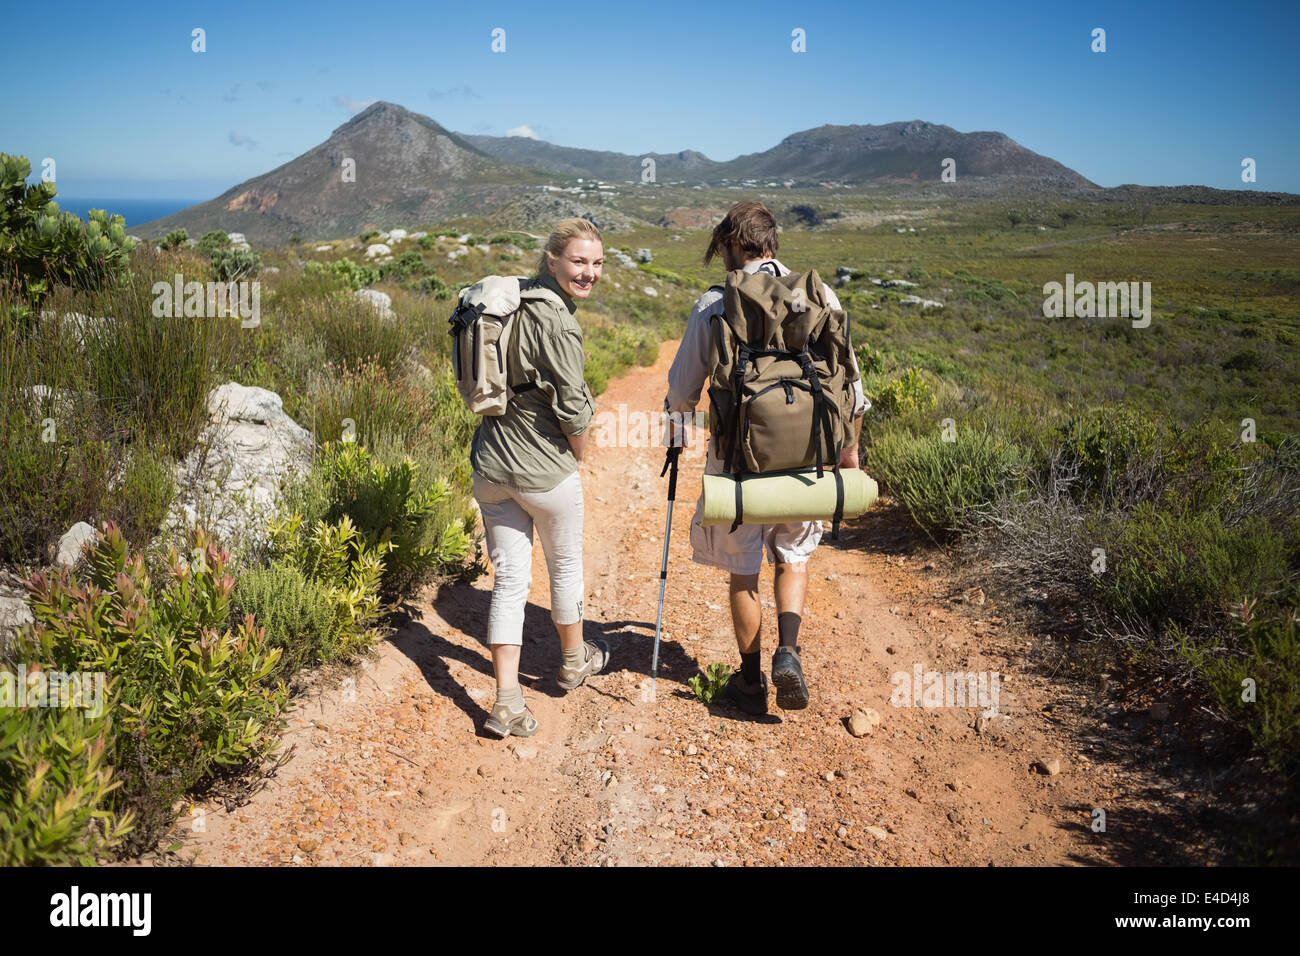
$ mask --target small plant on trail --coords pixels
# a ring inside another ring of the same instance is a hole
[[[688,679],[688,683],[697,698],[702,702],[707,704],[713,702],[724,694],[730,678],[731,670],[726,663],[714,663],[709,665],[703,674],[697,674]]]

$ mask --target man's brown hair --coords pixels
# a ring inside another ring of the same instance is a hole
[[[713,257],[720,254],[728,245],[736,244],[746,258],[773,257],[778,250],[777,225],[774,216],[764,204],[756,201],[742,201],[735,204],[720,223],[714,229],[710,243],[704,255],[704,264],[709,264]]]

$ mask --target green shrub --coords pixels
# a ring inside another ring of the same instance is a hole
[[[220,230],[214,230],[206,233],[197,242],[195,248],[200,254],[210,259],[214,259],[218,253],[229,248],[231,244],[227,232]]]
[[[886,365],[886,358],[881,349],[873,349],[866,345],[860,345],[855,350],[860,374],[864,377],[884,372]]]
[[[372,239],[376,238],[379,234],[379,230],[372,230],[374,229],[364,231],[360,234],[359,239],[362,243],[367,243]]]
[[[184,245],[190,239],[187,229],[181,228],[170,231],[158,244],[163,250],[170,250],[177,249]]]
[[[277,673],[287,677],[303,667],[329,662],[363,645],[370,618],[377,610],[378,571],[371,583],[354,573],[333,585],[311,579],[295,564],[279,564],[247,571],[238,578],[233,600],[233,621],[251,613],[259,626],[265,628],[267,645],[282,650]],[[359,586],[356,612],[350,602],[351,593]]]
[[[260,254],[254,250],[227,248],[215,251],[211,256],[212,275],[215,280],[227,282],[241,280],[257,275],[263,265]]]
[[[15,565],[44,563],[44,547],[75,522],[101,513],[110,495],[110,481],[118,456],[113,427],[97,397],[87,390],[76,349],[68,347],[61,308],[29,328],[12,307],[23,301],[20,292],[0,288],[0,560]],[[60,304],[62,289],[50,298],[53,304]]]
[[[4,706],[0,708],[0,866],[88,866],[120,844],[133,827],[133,814],[129,810],[119,816],[104,808],[111,793],[120,786],[105,758],[110,732],[109,706],[97,714],[88,714],[80,707]]]
[[[418,243],[420,247],[427,250],[432,249],[436,246],[438,236],[434,234],[427,234],[419,238]]]
[[[370,548],[387,545],[380,593],[388,600],[405,597],[422,584],[462,563],[470,550],[473,526],[460,517],[446,520],[444,504],[451,503],[451,487],[441,477],[419,487],[417,466],[409,457],[391,465],[374,461],[369,451],[355,443],[325,443],[306,484],[286,491],[288,506],[311,521],[335,522],[347,516]]]
[[[334,640],[323,646],[323,651],[336,657],[369,647],[375,638],[374,626],[382,613],[380,589],[387,556],[395,546],[386,540],[368,541],[347,515],[333,521],[304,521],[302,515],[296,512],[277,516],[268,525],[272,567],[289,567],[326,590]]]
[[[319,298],[304,300],[295,319],[301,333],[320,337],[329,360],[340,369],[356,370],[367,364],[375,364],[389,371],[395,371],[419,341],[420,332],[414,323],[382,317],[374,305],[347,292],[337,292]]]
[[[708,704],[723,697],[731,677],[731,668],[726,663],[715,663],[708,665],[705,673],[694,675],[688,679],[688,684],[697,699],[702,702]]]
[[[1263,518],[1257,516],[1234,526],[1225,526],[1215,512],[1175,514],[1144,501],[1114,527],[1107,541],[1107,572],[1098,576],[1096,590],[1103,603],[1115,613],[1156,622],[1190,623],[1211,613],[1221,615],[1233,604],[1264,596],[1284,585],[1288,575],[1286,542]]]
[[[709,287],[709,283],[705,280],[693,276],[680,274],[651,263],[638,263],[638,268],[642,271],[684,288],[702,290]]]
[[[154,535],[165,518],[176,491],[176,484],[170,461],[165,455],[147,445],[137,445],[129,453],[121,479],[115,491],[109,514],[127,539],[147,543]]]
[[[452,289],[436,275],[429,274],[416,281],[403,284],[403,288],[429,295],[438,300],[447,300],[452,298]]]
[[[1226,638],[1236,653],[1222,654],[1222,638],[1201,643],[1180,639],[1179,651],[1197,667],[1223,711],[1249,732],[1258,750],[1275,770],[1290,780],[1300,771],[1300,640],[1296,634],[1300,609],[1292,605],[1263,611],[1252,602],[1245,602],[1234,614]]]
[[[115,290],[91,294],[79,310],[97,318],[85,323],[80,339],[86,370],[85,388],[94,394],[119,430],[178,457],[186,453],[208,419],[207,395],[216,382],[217,371],[227,366],[229,354],[241,329],[235,318],[206,318],[154,314],[154,282],[172,283],[174,274],[194,262],[182,255],[171,263],[161,260],[135,270]]]
[[[116,526],[106,522],[87,552],[83,579],[65,569],[34,575],[27,583],[34,624],[18,641],[15,659],[40,661],[66,671],[102,671],[116,684],[119,702],[114,711],[111,762],[124,786],[109,798],[112,809],[132,808],[139,823],[136,835],[141,847],[155,841],[174,820],[173,806],[182,793],[221,774],[259,763],[276,752],[287,693],[283,683],[271,687],[268,681],[281,653],[265,646],[264,632],[245,619],[232,634],[228,627],[233,579],[225,572],[229,553],[217,550],[199,529],[191,533],[189,554],[185,559],[170,551],[162,584],[153,583],[139,554],[128,555],[127,543]]]
[[[92,209],[85,223],[73,213],[61,212],[53,199],[57,192],[53,183],[26,184],[32,166],[26,157],[0,153],[0,264],[0,282],[12,282],[33,307],[39,304],[57,283],[89,291],[113,285],[125,274],[130,251],[135,243],[125,235],[125,220],[118,214],[110,218],[104,210]]]
[[[901,430],[887,431],[870,446],[867,465],[881,477],[892,495],[901,501],[918,524],[927,531],[952,530],[977,518],[978,514],[1009,490],[1020,486],[1022,450],[986,427],[957,428],[955,442],[944,442],[938,430],[923,437],[915,437]]]
[[[877,384],[871,383],[864,384],[864,391],[869,384],[873,386],[867,396],[872,405],[868,413],[877,420],[929,412],[935,407],[936,401],[928,383],[918,369],[909,368],[900,376],[887,379]]]
[[[418,252],[411,250],[404,253],[398,258],[392,261],[380,264],[379,274],[382,279],[404,279],[413,275],[424,275],[429,269]]]
[[[1081,475],[1089,487],[1102,492],[1113,489],[1116,475],[1126,473],[1130,460],[1149,459],[1154,452],[1159,433],[1158,425],[1141,411],[1126,405],[1100,407],[1076,416],[1061,427],[1061,439],[1066,461],[1072,461],[1078,465]]]
[[[326,276],[336,281],[341,287],[356,291],[366,287],[379,280],[381,272],[376,268],[359,263],[347,258],[343,258],[327,263],[311,260],[304,265],[304,272],[309,276]]]

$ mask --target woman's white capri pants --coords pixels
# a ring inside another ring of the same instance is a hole
[[[582,621],[584,589],[582,557],[583,497],[579,472],[572,473],[551,490],[538,493],[522,492],[490,481],[476,472],[473,476],[473,494],[481,509],[489,558],[495,573],[488,623],[488,644],[522,644],[522,632],[526,605],[531,585],[533,530],[535,525],[543,547],[550,583],[552,620],[559,626]]]

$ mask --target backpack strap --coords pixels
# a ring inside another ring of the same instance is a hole
[[[797,356],[805,377],[809,381],[813,396],[814,404],[810,437],[817,460],[817,479],[823,478],[823,452],[828,461],[834,447],[829,405],[806,344]],[[842,486],[838,492],[842,496]]]
[[[520,290],[519,295],[521,307],[518,311],[522,311],[522,303],[526,301],[549,301],[558,306],[567,309],[562,299],[552,290],[526,276],[518,276]],[[532,391],[538,387],[536,382],[525,382],[518,385],[511,385],[510,389],[516,395]],[[512,340],[516,337],[512,334]]]
[[[833,472],[836,488],[836,502],[832,522],[831,540],[839,541],[839,530],[842,519],[845,493],[843,478],[838,466]]]
[[[735,518],[728,533],[733,533],[742,522],[743,510],[742,476],[738,474],[735,477],[734,488]]]

